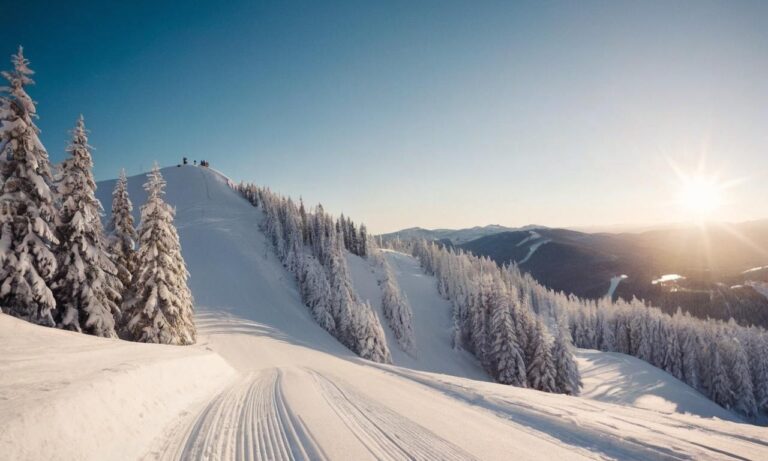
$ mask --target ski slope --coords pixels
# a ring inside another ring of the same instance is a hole
[[[586,351],[578,360],[585,374],[585,398],[554,395],[491,383],[470,355],[450,349],[450,304],[437,296],[434,279],[423,274],[414,258],[393,252],[385,255],[413,309],[417,354],[412,358],[400,351],[383,320],[395,364],[385,366],[359,359],[316,325],[300,301],[292,276],[282,268],[258,227],[262,214],[229,188],[226,178],[210,169],[189,166],[164,169],[169,201],[177,207],[177,223],[197,307],[198,345],[183,347],[136,344],[100,339],[34,326],[0,315],[0,459],[257,459],[268,460],[297,459],[489,459],[768,459],[768,430],[701,410],[703,396],[676,391],[661,396],[675,407],[655,405],[644,396],[654,396],[674,378],[656,372],[657,385],[643,379],[650,371],[630,361],[620,366],[599,352]],[[349,256],[356,292],[379,309],[378,273],[367,260]],[[130,193],[136,207],[143,201],[142,177],[129,178]],[[99,197],[107,207],[113,182],[99,183]]]
[[[430,372],[448,374],[482,380],[490,379],[473,356],[465,351],[454,351],[451,344],[452,322],[452,308],[450,303],[440,297],[437,291],[434,278],[425,275],[421,269],[417,260],[407,255],[392,251],[384,250],[385,256],[395,276],[402,292],[410,304],[413,314],[413,328],[416,341],[416,353],[413,357],[402,351],[383,314],[382,307],[382,291],[378,282],[383,279],[381,269],[368,260],[352,254],[346,255],[351,272],[354,287],[360,299],[369,301],[374,308],[384,328],[387,341],[395,365]]]
[[[582,349],[578,349],[575,354],[584,386],[581,393],[582,397],[621,405],[647,409],[666,414],[682,413],[737,422],[742,421],[738,416],[714,403],[686,384],[667,373],[637,358],[625,354]]]

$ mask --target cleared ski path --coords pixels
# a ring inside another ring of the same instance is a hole
[[[224,177],[211,169],[187,166],[162,170],[168,184],[167,199],[177,207],[177,222],[197,308],[198,344],[190,349],[218,355],[235,371],[205,397],[190,403],[148,446],[142,459],[261,460],[375,460],[682,459],[768,459],[768,432],[765,428],[680,413],[633,407],[632,402],[610,403],[592,399],[547,394],[484,382],[465,353],[456,355],[456,365],[450,363],[452,351],[443,351],[439,344],[448,344],[447,313],[434,311],[448,306],[433,299],[425,306],[425,288],[435,281],[416,272],[416,262],[404,255],[388,255],[402,288],[413,306],[420,360],[431,357],[440,362],[395,366],[373,364],[356,357],[315,324],[299,297],[293,278],[283,269],[258,226],[263,215],[230,189]],[[137,207],[144,201],[143,176],[129,179],[130,194]],[[113,182],[99,183],[99,198],[108,206]]]

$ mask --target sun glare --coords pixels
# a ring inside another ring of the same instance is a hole
[[[680,190],[678,200],[682,208],[688,212],[698,216],[707,216],[711,215],[721,207],[723,199],[722,194],[722,187],[715,178],[693,177],[684,180]]]

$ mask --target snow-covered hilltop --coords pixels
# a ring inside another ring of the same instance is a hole
[[[412,315],[413,351],[407,353],[385,317],[382,302],[385,274],[374,258],[345,255],[355,298],[368,303],[381,323],[392,365],[362,360],[321,326],[303,300],[294,275],[284,267],[272,243],[260,229],[266,216],[232,189],[227,177],[209,168],[185,166],[164,168],[167,201],[176,208],[176,222],[196,308],[197,345],[184,347],[132,343],[36,326],[0,313],[0,459],[496,459],[670,459],[764,459],[768,457],[768,429],[748,424],[665,372],[624,354],[580,350],[576,355],[584,384],[580,398],[493,383],[472,353],[451,348],[454,327],[451,304],[438,294],[436,278],[425,274],[416,258],[401,253],[384,252],[385,261]],[[128,178],[128,191],[134,203],[145,203],[144,176]],[[110,204],[114,181],[98,183],[97,196],[105,204]]]

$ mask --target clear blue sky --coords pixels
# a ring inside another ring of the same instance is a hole
[[[668,202],[678,187],[670,163],[685,172],[695,170],[702,155],[707,157],[706,172],[719,173],[722,180],[741,179],[739,186],[728,189],[716,219],[745,220],[768,216],[768,2],[412,2],[138,2],[49,2],[0,0],[0,56],[8,56],[22,43],[37,75],[30,93],[38,102],[42,138],[55,162],[62,158],[68,131],[82,112],[91,131],[98,179],[112,178],[124,166],[130,174],[148,168],[154,159],[167,166],[181,158],[206,159],[233,178],[254,181],[284,193],[324,203],[327,209],[367,222],[375,232],[412,226],[459,227],[485,224],[574,226],[678,221],[680,210]]]

